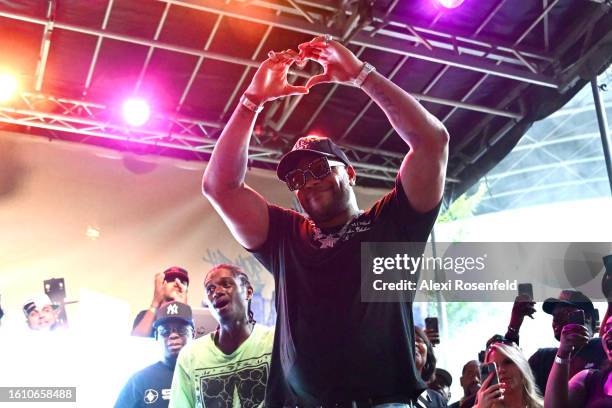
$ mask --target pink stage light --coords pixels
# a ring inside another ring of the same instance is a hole
[[[19,88],[19,82],[15,76],[8,73],[0,73],[0,103],[6,103],[12,100],[16,95]]]
[[[129,124],[133,126],[142,126],[149,120],[150,116],[150,107],[148,103],[143,99],[137,98],[130,98],[124,102],[123,107],[123,116],[125,121]]]
[[[440,5],[446,8],[455,8],[460,6],[464,1],[465,0],[436,0]]]

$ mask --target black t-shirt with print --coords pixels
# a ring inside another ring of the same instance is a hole
[[[427,213],[418,213],[409,203],[398,179],[394,189],[334,235],[328,237],[300,213],[269,205],[270,226],[266,242],[252,253],[275,276],[277,323],[266,400],[266,407],[330,405],[353,400],[392,401],[405,401],[416,399],[426,387],[415,368],[412,303],[361,303],[360,280],[360,250],[362,242],[426,242],[438,212],[439,206]]]
[[[114,408],[168,408],[174,368],[160,361],[136,373],[130,378],[121,391]]]

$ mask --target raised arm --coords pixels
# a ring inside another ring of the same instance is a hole
[[[575,324],[567,324],[562,330],[557,356],[551,370],[547,381],[545,395],[545,400],[544,404],[545,408],[569,408],[583,406],[586,401],[584,382],[587,370],[584,370],[575,375],[568,385],[570,359],[572,350],[584,346],[588,341],[588,333],[586,327]]]
[[[403,162],[399,171],[400,180],[409,201],[416,210],[425,212],[435,207],[442,197],[448,156],[448,134],[443,124],[434,116],[428,112],[408,93],[380,74],[374,71],[367,76],[361,87],[384,112],[395,130],[406,143],[410,149]],[[300,44],[300,50],[309,58],[317,61],[324,66],[324,73],[310,79],[307,88],[323,82],[332,82],[349,83],[358,76],[364,65],[351,51],[338,42],[334,41],[325,42],[319,37],[308,43]]]
[[[153,324],[155,320],[156,311],[164,301],[164,279],[165,275],[164,272],[160,272],[155,275],[154,282],[154,293],[150,308],[143,312],[142,312],[136,317],[131,335],[133,336],[150,337],[153,329]]]
[[[237,241],[243,246],[252,250],[262,245],[267,236],[269,221],[267,203],[262,196],[245,184],[245,177],[247,169],[249,143],[257,115],[255,111],[239,103],[217,141],[203,179],[203,192],[220,215]],[[287,73],[297,53],[289,51],[274,55],[261,64],[245,94],[246,98],[255,106],[262,106],[267,102],[283,96],[309,92],[305,87],[293,86],[287,83]]]

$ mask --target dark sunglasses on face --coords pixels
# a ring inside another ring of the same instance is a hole
[[[181,326],[179,327],[169,327],[171,328],[163,327],[159,327],[157,330],[158,335],[164,337],[169,337],[173,331],[174,332],[176,333],[180,336],[185,336],[189,334],[191,330],[191,326]]]
[[[306,174],[310,173],[311,177],[315,179],[321,179],[327,176],[331,173],[331,167],[342,166],[345,164],[339,161],[329,160],[325,157],[321,157],[312,161],[303,168],[298,168],[287,173],[285,177],[285,181],[290,191],[300,190],[306,183]]]

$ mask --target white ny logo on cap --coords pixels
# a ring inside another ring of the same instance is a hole
[[[178,305],[176,304],[170,304],[172,305],[168,305],[166,312],[167,315],[174,315],[178,314]]]

